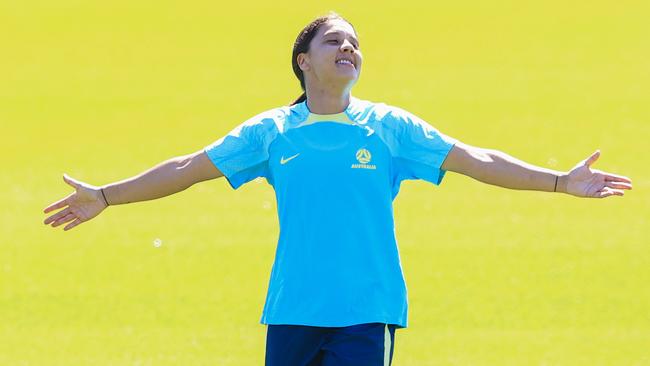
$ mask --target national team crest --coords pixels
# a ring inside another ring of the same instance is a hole
[[[356,169],[376,169],[376,165],[372,164],[368,164],[371,160],[372,156],[369,150],[368,150],[364,148],[360,148],[356,153],[356,159],[358,160],[359,164],[352,164],[351,168]]]
[[[363,149],[359,149],[356,153],[356,159],[362,164],[366,164],[370,162],[371,158],[371,154],[367,149],[361,148]]]

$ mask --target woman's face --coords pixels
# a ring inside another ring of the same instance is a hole
[[[362,62],[362,56],[355,32],[351,25],[342,19],[334,19],[328,21],[321,26],[310,44],[309,51],[298,55],[298,64],[303,71],[307,83],[313,80],[325,85],[343,85],[350,88],[359,78]]]

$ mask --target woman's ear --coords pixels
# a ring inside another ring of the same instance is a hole
[[[305,53],[299,53],[297,57],[297,63],[299,67],[302,71],[306,71],[310,69],[309,60],[309,56]]]

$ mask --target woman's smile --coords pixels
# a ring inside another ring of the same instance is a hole
[[[355,69],[356,69],[352,61],[347,59],[341,58],[343,59],[340,59],[335,62],[337,66],[351,67]]]

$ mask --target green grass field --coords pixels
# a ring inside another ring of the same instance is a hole
[[[3,171],[0,183],[0,365],[263,365],[265,328],[259,323],[278,233],[273,190],[268,184],[253,182],[234,192],[223,179],[200,184],[166,199],[110,208],[96,219],[66,233],[43,225],[43,207],[71,192],[61,174],[99,185],[130,177],[166,159],[199,150],[256,113],[291,102],[300,92],[290,66],[291,46],[299,30],[314,17],[334,9],[355,24],[364,54],[364,68],[354,96],[400,106],[424,118],[444,133],[473,145],[500,150],[528,162],[565,171],[600,147],[602,156],[593,167],[631,177],[635,190],[603,200],[580,199],[564,195],[501,189],[450,172],[440,187],[420,182],[406,182],[395,202],[398,241],[410,299],[409,328],[397,332],[393,365],[650,365],[650,178],[648,152],[650,133],[650,46],[647,23],[650,7],[648,1],[590,2],[414,2],[336,1],[321,5],[304,2],[122,1],[109,2],[0,0],[0,128]]]

